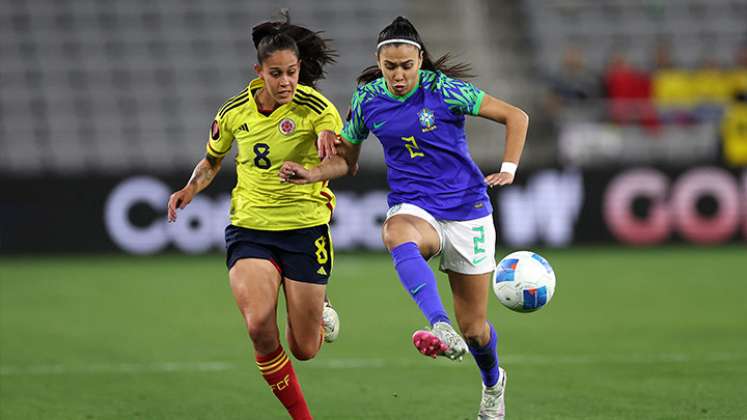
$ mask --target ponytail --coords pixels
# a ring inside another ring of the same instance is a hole
[[[380,32],[377,41],[377,55],[385,45],[398,45],[405,44],[418,46],[423,55],[422,69],[437,72],[442,72],[447,76],[452,78],[463,79],[472,77],[470,64],[464,63],[450,64],[451,57],[449,53],[445,54],[434,61],[432,59],[417,31],[412,23],[406,18],[398,16],[394,21]],[[358,77],[357,81],[359,85],[365,84],[382,77],[382,73],[378,66],[374,65],[364,69]]]
[[[334,63],[337,52],[326,44],[332,40],[321,38],[321,32],[314,32],[301,26],[290,24],[288,9],[281,9],[281,15],[285,22],[267,21],[252,28],[252,39],[257,51],[257,59],[260,64],[276,51],[285,50],[292,51],[301,62],[299,77],[299,84],[315,87],[316,82],[324,78],[325,74],[324,68],[327,64]]]

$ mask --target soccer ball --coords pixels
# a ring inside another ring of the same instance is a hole
[[[547,260],[538,254],[530,251],[517,251],[506,256],[499,262],[493,278],[493,290],[499,301],[509,309],[520,312],[533,312],[545,306],[551,299],[555,290],[556,280],[554,272]]]

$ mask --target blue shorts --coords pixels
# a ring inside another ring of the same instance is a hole
[[[229,271],[238,260],[245,258],[252,258],[265,259],[273,263],[282,276],[297,281],[318,284],[327,284],[333,266],[333,249],[328,225],[322,225],[308,228],[280,231],[267,231],[250,229],[230,225],[225,228],[225,235],[227,252],[226,263]]]

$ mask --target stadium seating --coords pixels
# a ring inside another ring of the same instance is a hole
[[[731,63],[734,52],[747,35],[747,3],[740,0],[690,0],[684,1],[610,0],[560,0],[549,2],[538,0],[526,0],[523,9],[529,19],[530,35],[536,44],[535,57],[538,66],[545,69],[557,68],[565,45],[574,45],[586,51],[591,69],[601,70],[609,59],[610,51],[623,49],[635,64],[642,67],[652,66],[653,51],[658,40],[665,39],[672,43],[675,63],[687,67],[695,67],[705,54],[713,55],[724,65]]]
[[[104,2],[85,0],[46,2],[10,0],[0,3],[0,80],[2,91],[0,98],[0,162],[5,171],[28,173],[125,170],[138,168],[163,172],[191,165],[202,154],[203,142],[212,115],[225,98],[235,94],[253,74],[254,50],[250,40],[251,26],[272,16],[278,9],[275,1],[150,1]],[[404,14],[397,1],[385,1],[356,5],[346,1],[328,1],[318,5],[302,1],[289,1],[293,20],[313,28],[327,28],[344,58],[329,73],[330,80],[344,80],[348,83],[323,83],[324,92],[339,106],[347,102],[353,86],[351,76],[369,61],[375,29],[381,27],[394,14]]]
[[[0,172],[33,174],[50,173],[113,172],[188,170],[202,153],[203,141],[211,115],[224,99],[235,93],[253,74],[254,50],[249,38],[251,26],[277,13],[277,2],[269,0],[238,1],[178,0],[110,2],[91,0],[63,0],[52,2],[5,0],[0,7]],[[545,88],[538,77],[557,68],[566,45],[581,47],[592,70],[601,71],[613,50],[625,52],[635,66],[650,68],[655,47],[663,38],[670,42],[673,61],[690,69],[700,62],[706,51],[718,62],[727,66],[746,34],[747,5],[741,0],[693,0],[670,2],[607,0],[575,0],[506,2],[476,1],[465,4],[443,0],[352,2],[341,0],[314,2],[295,0],[286,2],[294,22],[322,29],[334,40],[341,58],[319,87],[345,114],[356,76],[362,68],[373,63],[373,43],[377,32],[397,15],[407,15],[416,23],[434,56],[451,50],[457,60],[471,62],[478,76],[472,81],[488,92],[530,111],[534,125],[523,164],[534,165],[552,163],[555,155],[554,138],[542,129],[546,117],[539,106]],[[468,125],[472,152],[481,165],[492,165],[499,157],[495,142],[502,134],[491,122],[477,121]],[[382,168],[381,149],[374,141],[366,143],[362,157],[364,168]]]
[[[254,50],[249,37],[251,26],[278,13],[278,3],[272,0],[224,1],[188,0],[105,2],[93,0],[63,0],[52,2],[8,0],[0,4],[0,172],[32,174],[51,173],[113,172],[189,170],[203,152],[203,140],[211,117],[224,99],[236,93],[253,74]],[[490,2],[473,2],[469,8],[447,0],[355,2],[336,0],[317,2],[294,0],[282,4],[290,8],[292,21],[314,28],[324,29],[340,53],[340,61],[329,69],[328,79],[319,86],[344,114],[347,109],[355,77],[362,68],[373,63],[373,45],[378,31],[400,13],[415,21],[434,56],[451,50],[459,60],[472,62],[478,75],[474,82],[491,93],[528,108],[538,89],[531,82],[524,32],[518,25],[522,15],[514,5],[497,7]],[[495,126],[479,122],[470,128],[474,155],[491,165],[500,157],[495,147]],[[383,168],[381,148],[374,141],[366,143],[362,158],[365,168]]]

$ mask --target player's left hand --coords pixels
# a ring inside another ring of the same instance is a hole
[[[337,151],[335,146],[341,142],[341,141],[336,135],[333,131],[325,130],[318,134],[317,145],[318,155],[321,161],[327,157],[336,155]]]
[[[312,171],[307,169],[302,165],[296,162],[290,161],[285,161],[281,167],[278,175],[280,178],[281,182],[286,182],[294,184],[305,184],[317,182]]]
[[[487,183],[489,187],[509,185],[513,183],[514,175],[510,173],[506,172],[502,172],[498,173],[494,173],[489,175],[485,178],[485,182]]]

